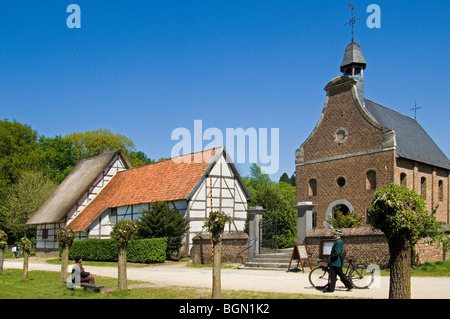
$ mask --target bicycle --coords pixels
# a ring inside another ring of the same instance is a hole
[[[365,264],[353,264],[354,259],[348,257],[348,264],[345,272],[344,273],[350,280],[353,284],[355,288],[361,289],[365,289],[370,287],[374,280],[375,275],[375,271],[371,269]],[[327,265],[325,266],[319,264],[317,267],[313,268],[309,274],[309,281],[313,287],[318,288],[325,287],[328,283],[329,265],[327,259],[318,259],[318,262],[327,262]]]

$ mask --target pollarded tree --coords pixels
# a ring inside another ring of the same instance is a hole
[[[0,230],[0,275],[2,274],[3,268],[4,256],[4,252],[7,246],[7,234],[2,230]]]
[[[28,260],[31,253],[32,247],[32,243],[28,238],[24,237],[22,238],[21,239],[21,244],[23,251],[24,258],[23,267],[23,277],[22,275],[23,280],[28,280]]]
[[[435,209],[430,213],[426,211],[425,203],[420,195],[402,185],[391,184],[391,185],[380,190],[374,193],[374,199],[369,210],[370,223],[375,229],[379,229],[384,233],[387,239],[390,253],[390,280],[389,299],[411,299],[411,281],[410,277],[412,249],[421,238],[429,238],[431,242],[443,235],[440,230],[442,223],[436,221],[435,214]]]
[[[225,224],[230,221],[230,217],[226,213],[217,211],[215,212],[211,212],[207,220],[205,221],[204,226],[209,233],[211,233],[212,238],[213,250],[213,278],[212,299],[221,299],[221,261],[222,241]]]
[[[57,237],[60,244],[62,248],[61,259],[61,283],[64,284],[66,283],[69,254],[70,247],[72,246],[75,236],[75,232],[69,228],[65,227],[64,227],[59,230]]]
[[[130,220],[122,219],[114,225],[113,229],[111,233],[111,237],[117,241],[119,245],[118,260],[118,290],[127,290],[127,275],[126,271],[127,257],[127,247],[133,235],[136,231],[137,227],[136,223]]]

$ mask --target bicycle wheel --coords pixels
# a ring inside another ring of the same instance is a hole
[[[323,266],[319,266],[315,268],[309,273],[309,281],[312,286],[316,288],[325,287],[328,283],[328,268]]]
[[[375,274],[374,275],[374,270],[368,269],[368,266],[364,264],[359,264],[355,266],[354,266],[350,272],[349,277],[353,284],[356,288],[363,289],[367,288],[373,283]]]

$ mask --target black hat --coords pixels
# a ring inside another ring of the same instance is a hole
[[[83,258],[80,256],[76,256],[75,258],[74,256],[74,261],[77,262],[81,259]]]

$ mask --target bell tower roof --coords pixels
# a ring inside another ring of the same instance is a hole
[[[353,76],[359,74],[363,75],[363,71],[366,67],[366,62],[363,56],[362,51],[359,44],[353,41],[346,47],[346,48],[343,60],[341,64],[340,70],[346,75]]]

